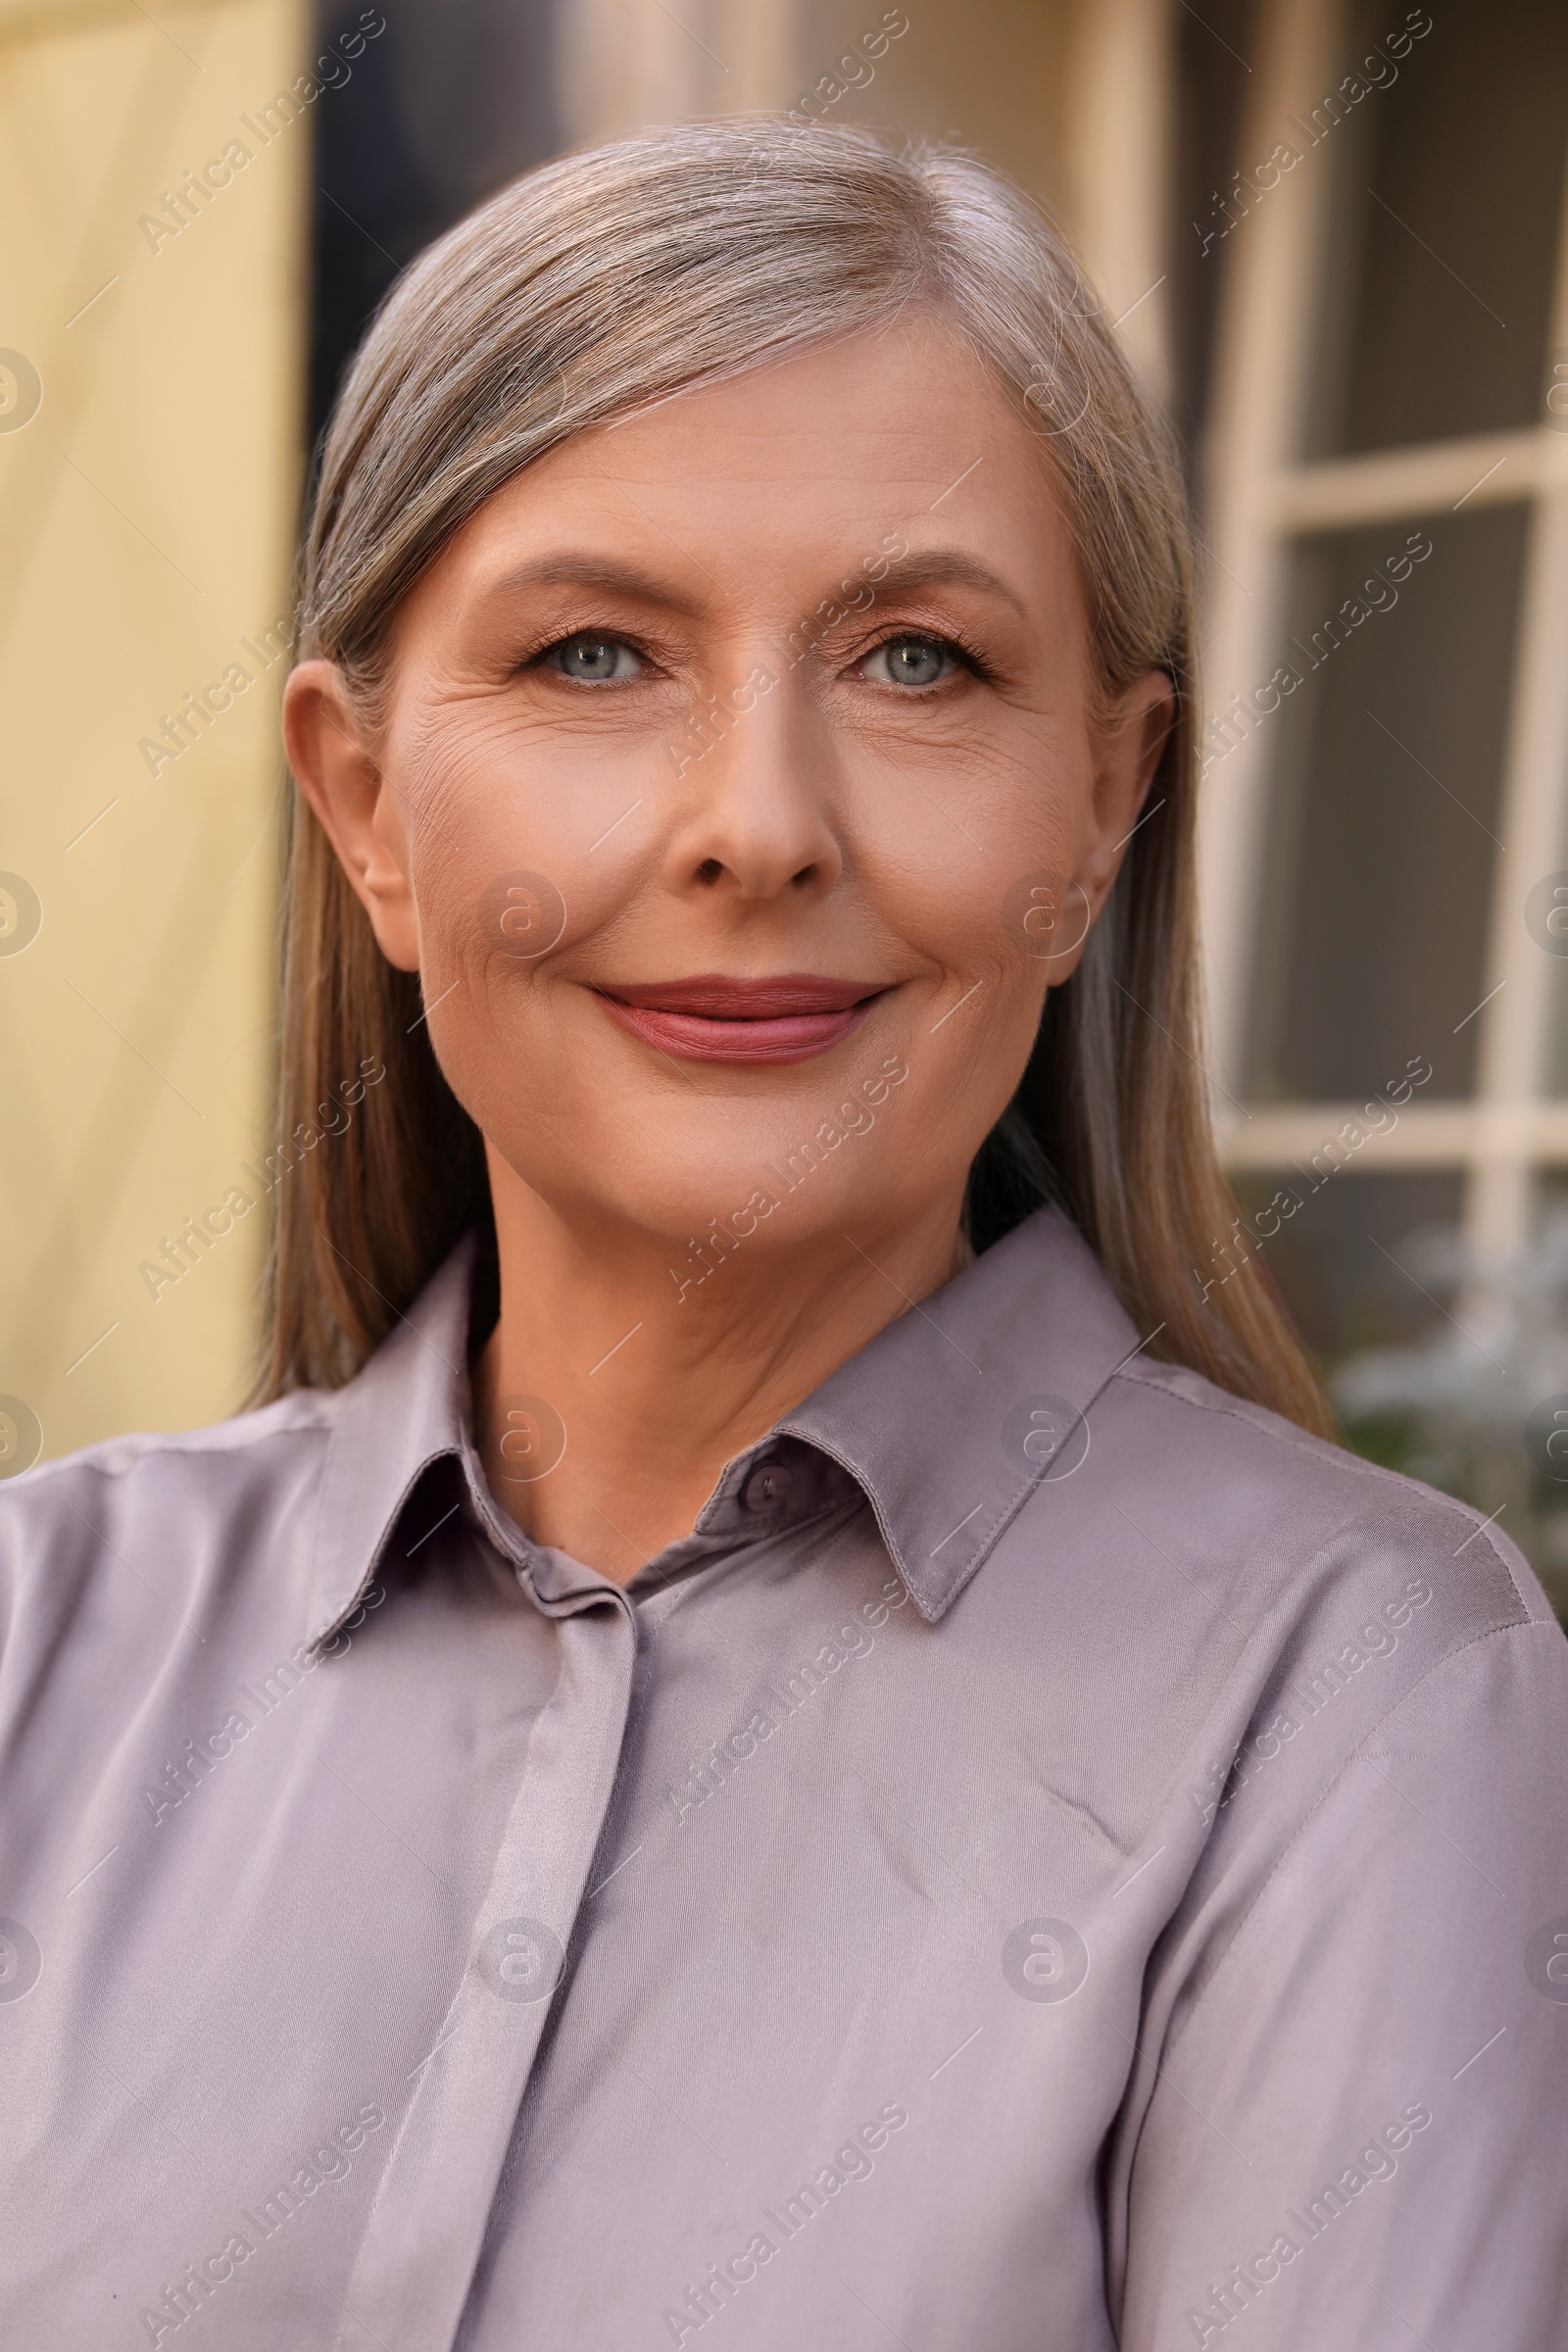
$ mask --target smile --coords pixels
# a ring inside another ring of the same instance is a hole
[[[886,984],[835,980],[807,973],[753,979],[709,975],[662,983],[601,986],[594,991],[612,1019],[642,1042],[680,1058],[729,1063],[783,1064],[808,1058],[837,1045],[858,1027]]]

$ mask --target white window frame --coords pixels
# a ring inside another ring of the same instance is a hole
[[[1396,1128],[1369,1146],[1358,1164],[1369,1170],[1457,1170],[1465,1177],[1465,1234],[1482,1264],[1516,1252],[1528,1233],[1538,1171],[1568,1165],[1568,1101],[1547,1096],[1555,965],[1525,930],[1524,902],[1533,883],[1568,862],[1568,438],[1544,424],[1313,464],[1298,461],[1335,153],[1312,149],[1235,229],[1221,317],[1207,479],[1204,708],[1218,713],[1268,680],[1286,636],[1289,556],[1299,533],[1499,504],[1525,504],[1529,528],[1510,692],[1487,943],[1474,1093],[1462,1101],[1408,1103]],[[1310,1155],[1358,1106],[1328,1100],[1267,1108],[1241,1101],[1275,742],[1262,722],[1209,770],[1200,798],[1200,886],[1207,967],[1210,1061],[1222,1153],[1229,1170],[1269,1172]],[[1260,159],[1333,87],[1342,70],[1342,0],[1264,0],[1242,154]],[[1564,188],[1549,349],[1568,348],[1568,187]]]

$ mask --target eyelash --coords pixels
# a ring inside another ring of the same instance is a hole
[[[906,625],[890,630],[855,657],[851,667],[857,667],[890,645],[908,640],[932,645],[953,656],[960,666],[982,681],[989,681],[994,674],[979,649],[957,632],[940,631]],[[902,691],[933,693],[949,681],[943,680],[928,688]]]
[[[573,644],[585,641],[594,641],[625,647],[641,662],[651,668],[661,667],[659,659],[643,644],[621,630],[589,625],[567,631],[564,635],[553,637],[518,657],[515,665],[516,673],[538,669],[546,663],[551,656]]]
[[[889,645],[907,639],[930,643],[951,655],[962,668],[983,682],[991,681],[995,673],[979,648],[957,631],[938,631],[907,625],[892,628],[854,656],[849,666],[854,669]],[[626,647],[642,662],[655,670],[662,666],[658,658],[643,644],[621,630],[585,626],[553,638],[518,658],[518,672],[540,668],[551,655],[575,642],[595,638]],[[933,693],[946,679],[929,688],[911,691]]]

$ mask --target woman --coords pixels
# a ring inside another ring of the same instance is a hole
[[[261,1408],[214,1431],[111,1443],[7,1489],[4,1674],[8,2308],[18,2342],[483,2351],[672,2344],[1096,2352],[1102,2346],[1545,2346],[1558,2321],[1546,2074],[1562,2082],[1564,1645],[1521,1558],[1465,1508],[1343,1454],[1258,1269],[1204,1283],[1229,1207],[1208,1138],[1194,1013],[1192,653],[1188,556],[1173,464],[1067,254],[1020,199],[972,162],[759,123],[669,132],[565,161],[504,191],[405,275],[358,359],[324,446],[286,733],[298,785],[270,1355]]]

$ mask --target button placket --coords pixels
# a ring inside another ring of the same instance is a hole
[[[464,1974],[404,2118],[361,2243],[336,2341],[339,2352],[450,2352],[467,2299],[495,2195],[612,1794],[632,1694],[637,1636],[626,1607],[589,1607],[558,1618],[563,1659],[557,1688],[533,1728],[486,1894],[470,1929]]]

